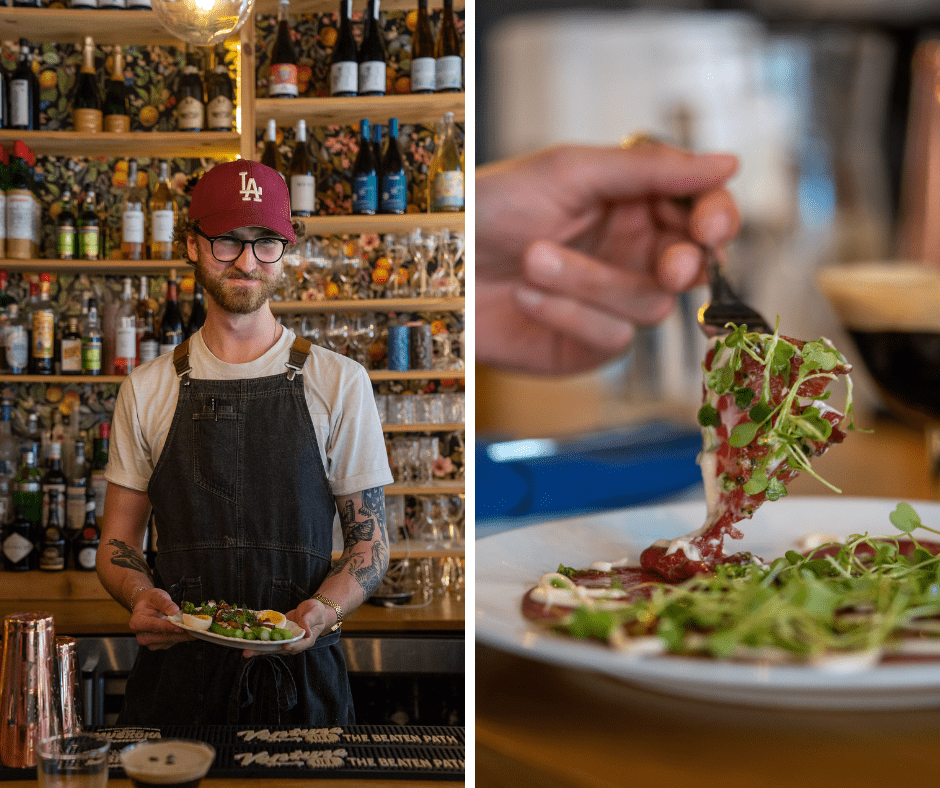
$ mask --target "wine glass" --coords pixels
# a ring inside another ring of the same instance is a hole
[[[331,313],[327,319],[325,333],[325,339],[326,347],[333,351],[341,354],[345,354],[350,342],[350,322],[347,315],[342,313]]]
[[[341,298],[348,300],[355,299],[358,288],[358,274],[364,263],[359,253],[358,243],[343,244],[336,269]]]
[[[374,313],[359,313],[351,323],[350,344],[353,350],[353,358],[368,368],[368,352],[375,340],[377,332]]]
[[[437,237],[435,233],[423,231],[419,227],[408,235],[408,247],[416,266],[416,270],[412,278],[411,293],[412,297],[425,297],[428,293],[428,265],[434,257],[437,245]]]
[[[462,370],[465,364],[453,350],[451,333],[441,333],[433,336],[436,346],[432,366],[434,370],[444,371],[445,370]]]
[[[325,340],[326,316],[321,313],[312,313],[314,314],[304,315],[301,321],[299,334],[314,344],[320,346],[325,346]]]
[[[400,271],[404,265],[408,252],[407,236],[402,236],[392,233],[388,233],[383,236],[383,243],[385,255],[392,264],[392,270],[385,291],[386,297],[407,297],[410,293],[408,280],[400,275]]]
[[[432,295],[439,296],[459,296],[461,284],[455,273],[455,267],[458,260],[462,258],[464,247],[464,233],[443,229],[437,234],[437,246],[442,264],[438,266],[431,278],[430,290]]]

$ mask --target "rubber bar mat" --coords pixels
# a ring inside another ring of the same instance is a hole
[[[284,778],[310,778],[318,776],[357,779],[415,779],[463,781],[465,770],[465,740],[463,727],[437,726],[374,726],[365,725],[327,728],[300,728],[293,726],[170,726],[158,728],[123,727],[90,728],[111,737],[110,777],[124,778],[118,754],[123,747],[146,738],[171,738],[196,739],[214,745],[217,757],[207,777]],[[0,767],[0,781],[35,779],[35,769],[16,769]]]

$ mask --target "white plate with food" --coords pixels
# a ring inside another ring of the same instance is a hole
[[[476,542],[476,636],[481,643],[532,659],[606,674],[648,689],[703,700],[757,706],[840,709],[903,709],[940,707],[940,658],[907,663],[869,664],[863,659],[811,664],[777,664],[764,661],[738,662],[710,658],[622,653],[601,642],[572,639],[526,620],[521,613],[522,598],[544,575],[560,566],[587,567],[596,561],[638,560],[641,551],[660,539],[672,539],[700,528],[705,516],[705,503],[693,502],[622,510],[544,523],[489,536]],[[834,496],[787,497],[759,509],[751,519],[740,523],[744,538],[725,542],[728,552],[748,551],[768,561],[802,547],[806,536],[846,537],[853,534],[902,536],[889,519],[898,501]],[[911,502],[926,526],[940,527],[940,503]]]
[[[282,651],[285,645],[296,642],[304,637],[304,630],[296,623],[283,618],[283,614],[277,614],[280,618],[277,623],[278,627],[290,632],[291,637],[277,640],[246,639],[209,631],[206,627],[212,623],[203,616],[192,616],[181,612],[167,618],[168,621],[185,630],[195,638],[220,645],[225,647],[262,652],[273,652]],[[273,611],[262,611],[268,613],[273,613]]]

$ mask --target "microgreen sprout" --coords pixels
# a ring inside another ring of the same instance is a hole
[[[940,638],[940,557],[915,541],[913,547],[902,551],[899,537],[854,534],[843,543],[826,544],[804,555],[792,550],[768,564],[745,558],[738,563],[717,564],[712,575],[694,577],[677,585],[648,583],[649,593],[613,609],[578,608],[554,627],[576,637],[610,640],[615,629],[633,636],[656,634],[672,653],[701,654],[722,658],[773,655],[787,661],[809,661],[832,655],[863,652],[890,653],[906,631],[917,631],[920,637]],[[938,530],[924,525],[910,504],[900,503],[889,518],[903,536],[921,528],[938,534]]]

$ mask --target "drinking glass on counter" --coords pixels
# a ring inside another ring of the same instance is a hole
[[[136,788],[159,785],[164,786],[174,785],[196,788],[212,766],[216,756],[215,748],[202,741],[182,739],[146,739],[122,749],[120,753],[121,765]]]
[[[104,788],[108,781],[108,754],[111,744],[110,739],[102,735],[90,733],[80,733],[76,735],[50,737],[40,742],[37,747],[37,769],[38,785],[45,788]]]

